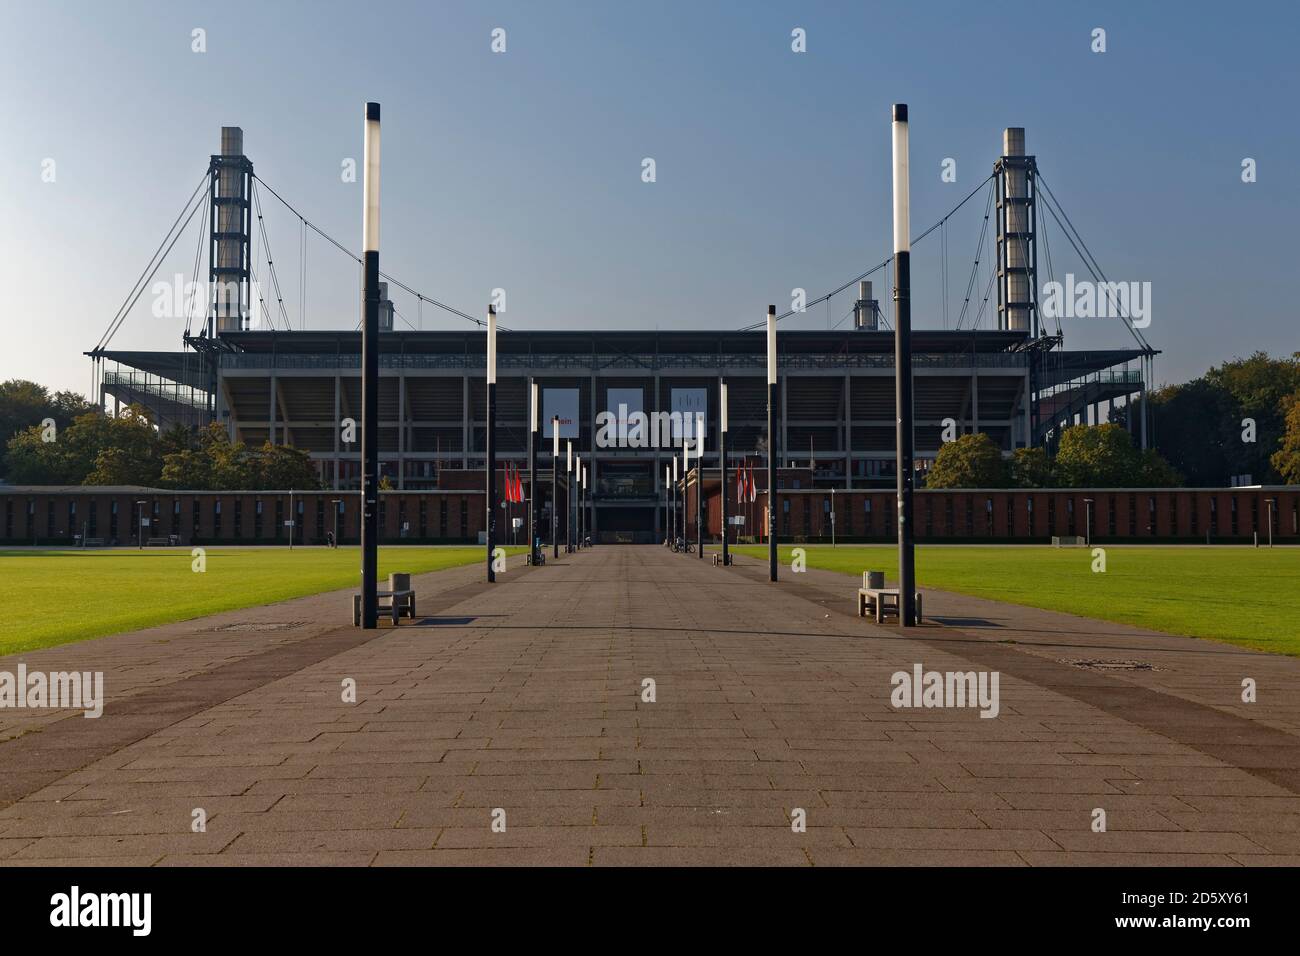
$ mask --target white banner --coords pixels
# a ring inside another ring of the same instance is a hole
[[[673,414],[673,440],[678,443],[683,436],[683,427],[686,437],[693,440],[695,436],[696,420],[697,416],[704,416],[707,422],[707,398],[708,390],[704,388],[672,388],[671,393],[671,410]]]
[[[552,438],[552,419],[557,415],[560,420],[560,438],[579,438],[579,390],[575,388],[544,388],[542,403],[543,414],[542,427],[543,436],[548,439]]]
[[[622,432],[628,427],[630,415],[644,412],[644,394],[642,388],[618,388],[610,387],[607,391],[607,410],[613,418],[616,427]]]

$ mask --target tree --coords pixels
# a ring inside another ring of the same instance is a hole
[[[49,418],[53,420],[59,433],[69,427],[75,418],[94,409],[78,394],[67,390],[52,394],[43,386],[27,380],[15,379],[0,383],[0,477],[8,477],[14,482],[30,483],[10,475],[7,462],[9,441]]]
[[[1300,390],[1284,400],[1285,414],[1284,422],[1285,430],[1278,451],[1271,456],[1271,465],[1285,482],[1292,484],[1300,484]]]
[[[131,483],[148,485],[156,483],[160,467],[156,434],[139,406],[130,406],[116,419],[94,410],[77,416],[68,427],[58,430],[50,442],[41,426],[35,424],[8,442],[9,479],[16,484],[63,485]],[[104,457],[104,470],[99,470],[101,454],[109,449],[118,449],[123,454]]]
[[[1007,470],[1000,451],[986,433],[965,434],[953,441],[944,444],[926,475],[926,488],[997,488],[1006,487],[1008,482]]]
[[[308,454],[295,448],[265,442],[259,449],[250,449],[241,442],[232,442],[224,426],[214,422],[189,440],[189,446],[165,455],[160,481],[163,487],[190,490],[313,490],[320,487],[318,476]],[[166,436],[174,443],[182,443],[179,436]]]
[[[1010,464],[1010,477],[1012,486],[1023,488],[1049,488],[1055,485],[1055,472],[1053,463],[1043,448],[1017,448],[1013,454]]]
[[[1120,425],[1108,423],[1095,426],[1079,425],[1068,428],[1062,432],[1055,463],[1058,480],[1063,487],[1131,487],[1166,486],[1177,484],[1181,477],[1154,449],[1142,452],[1134,448],[1128,432]]]
[[[1182,385],[1166,386],[1152,391],[1149,397],[1155,446],[1192,486],[1222,486],[1231,475],[1250,474],[1262,484],[1281,479],[1270,461],[1285,433],[1285,398],[1300,389],[1300,352],[1287,359],[1274,359],[1258,351],[1245,359],[1238,358],[1209,369],[1204,376]],[[1245,419],[1253,419],[1254,442],[1244,440]],[[1124,418],[1128,412],[1122,409],[1118,417]]]
[[[257,453],[260,488],[270,490],[298,489],[312,490],[320,488],[318,476],[308,454],[294,447],[273,445],[268,440]]]
[[[81,483],[88,485],[128,485],[157,486],[162,467],[158,434],[140,406],[132,405],[115,418],[92,413],[77,420],[67,434],[67,440],[76,447],[80,445],[87,457],[93,452],[94,467]]]

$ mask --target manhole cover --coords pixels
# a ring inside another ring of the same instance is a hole
[[[213,631],[224,632],[256,632],[277,631],[297,628],[309,623],[304,621],[290,621],[286,622],[238,622],[213,628]]]
[[[1065,659],[1060,662],[1086,669],[1109,671],[1153,671],[1158,669],[1148,662],[1133,660],[1072,659]]]

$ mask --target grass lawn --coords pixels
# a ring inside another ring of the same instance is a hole
[[[359,585],[360,557],[359,548],[207,548],[205,573],[194,573],[189,548],[33,551],[0,551],[0,583],[4,589],[5,611],[0,617],[0,654],[46,647]],[[379,548],[379,580],[396,571],[419,573],[485,561],[484,547],[405,547]],[[525,548],[506,548],[508,554],[524,553]]]
[[[1090,549],[1023,546],[918,546],[916,553],[917,579],[921,586],[1129,624],[1173,634],[1207,638],[1265,651],[1300,656],[1300,548],[1106,546],[1106,573],[1092,573]],[[894,546],[811,546],[806,546],[808,566],[853,575],[858,581],[863,570],[884,569],[892,581],[897,574],[897,552]],[[766,556],[766,548],[746,546],[734,550],[759,557]],[[788,570],[791,547],[780,547],[780,560]]]

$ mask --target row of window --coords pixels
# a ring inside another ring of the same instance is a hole
[[[1045,528],[1039,516],[1044,509],[1035,509],[1035,495],[1024,496],[1026,533],[1029,537],[1044,534],[1048,536],[1098,534],[1104,526],[1109,536],[1118,536],[1119,495],[1111,494],[1094,500],[1094,514],[1088,515],[1086,501],[1080,515],[1074,498],[1064,498],[1063,515],[1058,515],[1058,496],[1047,495]],[[830,537],[832,500],[828,495],[820,499],[821,517],[815,526],[813,519],[813,495],[782,499],[781,534],[792,535],[792,499],[795,511],[801,512],[802,535]],[[966,536],[996,536],[994,499],[988,496],[979,510],[972,495],[966,495],[962,530]],[[1212,535],[1225,531],[1232,537],[1241,533],[1237,495],[1228,495],[1228,518],[1225,527],[1221,528],[1219,495],[1208,498],[1209,519],[1207,531]],[[936,528],[936,501],[928,497],[920,501],[920,520],[924,536],[934,536]],[[947,496],[942,503],[942,529],[949,537],[957,533],[955,501],[964,496]],[[1128,537],[1139,536],[1139,496],[1134,493],[1127,495],[1127,520],[1125,532]],[[1152,537],[1158,534],[1157,496],[1147,496],[1142,532]],[[842,508],[836,512],[837,533],[848,537],[855,534],[854,508]],[[1175,495],[1167,498],[1169,529],[1176,534],[1179,527],[1179,500]],[[1261,531],[1259,498],[1250,495],[1250,534]],[[861,533],[866,536],[876,533],[872,520],[872,498],[863,498],[864,521]],[[1015,512],[1017,497],[1006,497],[1004,529],[1016,529]],[[1190,530],[1193,535],[1200,535],[1200,508],[1190,508]],[[1300,532],[1300,515],[1293,504],[1291,516],[1292,533]],[[891,535],[889,509],[880,509],[884,516],[883,535]],[[1280,514],[1273,517],[1275,529]]]
[[[67,501],[66,534],[119,539],[123,530],[131,540],[140,532],[144,537],[182,535],[181,519],[182,499],[174,499],[168,521],[162,521],[159,501],[153,501],[147,511],[129,512],[124,523],[119,524],[119,501],[107,501],[108,528],[101,527],[100,502],[93,499],[88,502],[82,520],[78,519],[78,501]],[[464,537],[469,527],[469,500],[462,497],[459,502],[459,527],[449,528],[448,500],[440,495],[438,499],[436,537]],[[348,518],[343,502],[338,502],[336,520],[326,525],[326,499],[318,497],[315,504],[315,537],[323,537],[327,532],[346,537],[349,533]],[[402,536],[415,535],[426,538],[430,534],[428,498],[419,499],[417,527],[410,528],[405,498],[398,501],[398,528]],[[223,535],[226,511],[222,498],[209,500],[213,538]],[[244,500],[236,497],[230,510],[232,537],[245,537]],[[50,498],[45,501],[45,537],[53,538],[59,535],[56,499]],[[295,499],[292,531],[299,541],[306,535],[305,500]],[[264,501],[254,501],[252,538],[265,537]],[[273,537],[286,533],[285,500],[275,499]],[[9,497],[5,502],[5,538],[15,537],[15,501]],[[204,500],[196,497],[191,500],[190,528],[201,529]],[[35,534],[37,526],[35,501],[28,501],[27,533]],[[378,515],[380,528],[386,526],[387,502],[381,496]]]

